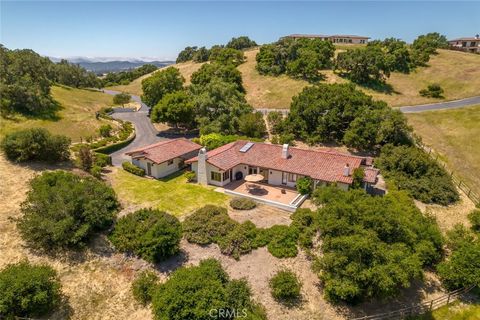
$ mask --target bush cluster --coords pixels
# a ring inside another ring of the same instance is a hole
[[[60,135],[53,135],[45,129],[41,128],[32,128],[9,133],[3,138],[0,146],[7,158],[12,161],[22,162],[29,161],[45,161],[52,162],[68,160],[70,156],[69,148],[71,141],[68,137]]]
[[[184,176],[187,180],[187,182],[192,182],[196,180],[196,173],[193,171],[186,171],[184,174]]]
[[[157,66],[150,64],[146,64],[141,67],[126,71],[116,72],[110,72],[105,76],[103,80],[105,84],[104,85],[105,87],[119,85],[124,85],[128,84],[132,81],[144,75],[152,72],[157,70],[158,68]]]
[[[327,298],[332,301],[357,302],[366,299],[391,297],[398,293],[401,287],[409,287],[413,280],[421,276],[423,267],[433,265],[442,257],[442,236],[436,223],[432,218],[424,216],[406,193],[391,191],[384,197],[373,197],[358,189],[343,191],[335,187],[328,187],[315,190],[313,198],[316,204],[323,206],[317,212],[318,224],[323,241],[321,247],[323,255],[314,266],[320,273],[320,278],[324,285],[324,291]]]
[[[475,232],[480,232],[480,210],[478,209],[474,209],[468,216],[469,220],[472,226],[472,230],[477,231]]]
[[[268,229],[257,228],[252,222],[248,221],[241,224],[235,221],[229,217],[225,208],[209,205],[199,209],[185,219],[182,225],[185,237],[189,242],[203,245],[213,243],[218,244],[223,254],[230,255],[236,259],[256,248],[266,246],[271,254],[279,258],[292,257],[297,255],[297,241],[299,237],[298,229],[294,227],[282,226],[274,226]]]
[[[298,179],[297,178],[296,187],[298,192],[302,195],[310,194],[312,192],[313,188],[313,182],[311,178],[307,177],[303,177]]]
[[[137,276],[133,282],[131,287],[132,293],[136,301],[145,306],[152,301],[152,297],[158,285],[159,280],[157,274],[152,271],[143,271]]]
[[[76,248],[84,246],[95,232],[107,229],[112,223],[119,205],[113,189],[96,179],[89,177],[81,177],[72,173],[63,171],[54,171],[52,172],[45,172],[33,179],[30,183],[30,190],[27,194],[27,199],[21,204],[22,217],[18,219],[17,226],[23,239],[33,248],[48,250],[63,248]]]
[[[382,171],[385,177],[391,181],[395,187],[401,190],[406,190],[416,199],[425,203],[434,203],[443,205],[447,205],[455,202],[459,200],[459,195],[451,179],[451,176],[433,159],[421,149],[414,147],[401,146],[395,147],[388,145],[381,149],[380,157],[376,159],[376,164]]]
[[[246,198],[236,197],[237,198],[233,198],[230,202],[230,206],[234,209],[241,210],[250,210],[255,208],[256,206],[256,202],[250,199]]]
[[[130,122],[122,121],[120,129],[114,136],[109,133],[109,136],[104,137],[100,140],[93,142],[87,144],[91,149],[101,153],[110,153],[116,151],[115,146],[122,146],[125,142],[131,135],[134,130],[133,126]]]
[[[10,264],[0,271],[0,315],[8,319],[18,317],[38,317],[43,316],[53,311],[59,304],[61,300],[61,286],[55,271],[50,267],[46,265],[32,265],[28,262],[24,261],[16,264]]]
[[[182,235],[181,225],[177,218],[164,212],[154,209],[141,209],[119,219],[109,237],[110,240],[119,251],[126,252],[132,252],[147,261],[154,263],[159,262],[179,252],[179,246]]]
[[[128,161],[126,161],[122,163],[122,168],[126,171],[138,176],[145,176],[145,170],[142,168],[138,167],[130,162]]]
[[[270,279],[269,283],[271,290],[271,294],[275,299],[288,304],[293,302],[300,297],[300,292],[302,285],[296,275],[292,271],[286,270],[280,270]]]
[[[194,138],[193,141],[207,148],[207,150],[212,150],[229,143],[240,140],[246,140],[251,141],[262,142],[264,139],[251,138],[251,137],[235,135],[226,135],[219,133],[211,133],[202,135],[198,138]]]
[[[218,261],[213,259],[201,260],[198,266],[181,267],[173,272],[165,283],[159,285],[153,294],[152,306],[155,319],[162,320],[212,319],[212,315],[220,319],[224,319],[225,312],[239,312],[247,319],[267,320],[266,315],[263,307],[251,300],[251,291],[246,280],[231,280]],[[223,310],[222,314],[217,313],[213,314],[211,310],[218,311]]]
[[[421,96],[435,98],[443,98],[444,89],[438,84],[431,84],[425,89],[420,90],[419,93]]]

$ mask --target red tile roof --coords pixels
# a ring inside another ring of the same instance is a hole
[[[155,163],[159,164],[172,159],[182,157],[186,154],[198,150],[203,147],[191,141],[184,138],[177,138],[179,139],[166,140],[134,150],[128,152],[125,154],[134,157],[143,157],[150,160]]]
[[[365,173],[363,180],[364,181],[368,183],[375,184],[377,181],[377,177],[379,173],[379,170],[375,168],[365,168],[364,171],[364,175]]]
[[[227,170],[237,165],[242,164],[260,167],[303,175],[308,176],[314,179],[332,182],[352,183],[352,176],[343,176],[344,166],[348,164],[350,168],[350,172],[359,167],[365,160],[365,158],[346,154],[331,150],[325,151],[316,151],[289,147],[289,155],[288,159],[282,158],[282,146],[262,143],[254,143],[252,147],[245,153],[239,151],[248,141],[236,141],[213,150],[207,153],[207,162],[217,167],[222,170]],[[189,163],[198,161],[198,156],[187,161]]]

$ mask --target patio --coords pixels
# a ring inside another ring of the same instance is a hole
[[[225,192],[225,193],[240,196],[242,196],[255,199],[257,201],[268,204],[290,211],[294,211],[304,201],[306,197],[299,194],[296,189],[284,186],[275,186],[263,183],[255,182],[247,182],[244,180],[238,180],[230,183],[223,187]]]

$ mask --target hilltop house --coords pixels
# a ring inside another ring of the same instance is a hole
[[[196,174],[198,183],[205,185],[225,186],[232,182],[243,179],[248,174],[261,174],[264,178],[263,183],[271,185],[295,187],[298,179],[302,177],[310,177],[314,183],[314,187],[335,183],[341,188],[346,190],[353,182],[352,174],[355,169],[363,167],[365,173],[364,180],[365,188],[376,183],[379,170],[372,167],[370,158],[349,155],[332,150],[316,151],[290,147],[286,144],[282,146],[277,145],[244,141],[236,141],[207,152],[205,148],[200,149],[199,155],[185,162],[192,165],[192,169]]]
[[[311,39],[315,39],[328,40],[334,43],[339,44],[364,44],[368,43],[369,37],[353,35],[323,35],[317,34],[319,35],[309,34],[293,34],[283,37],[284,38],[299,39],[304,38]]]
[[[451,47],[454,49],[470,52],[475,53],[480,53],[480,35],[477,34],[475,37],[467,37],[450,40],[448,41]]]
[[[156,178],[161,178],[169,175],[185,167],[185,160],[191,159],[198,154],[198,151],[203,147],[189,140],[182,138],[177,139],[166,140],[125,153],[130,156],[133,164],[144,169],[147,175]]]

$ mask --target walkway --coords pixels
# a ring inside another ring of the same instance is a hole
[[[139,102],[141,104],[141,108],[137,111],[128,111],[114,112],[112,115],[113,118],[131,122],[135,125],[136,135],[135,139],[127,146],[111,154],[112,160],[112,164],[115,166],[119,166],[125,161],[130,161],[129,157],[125,155],[125,152],[167,139],[167,138],[159,136],[158,132],[152,124],[149,117],[148,118],[149,107],[141,101],[140,97],[132,95],[132,100]],[[109,90],[103,90],[105,93],[113,95],[120,93],[120,92]]]

